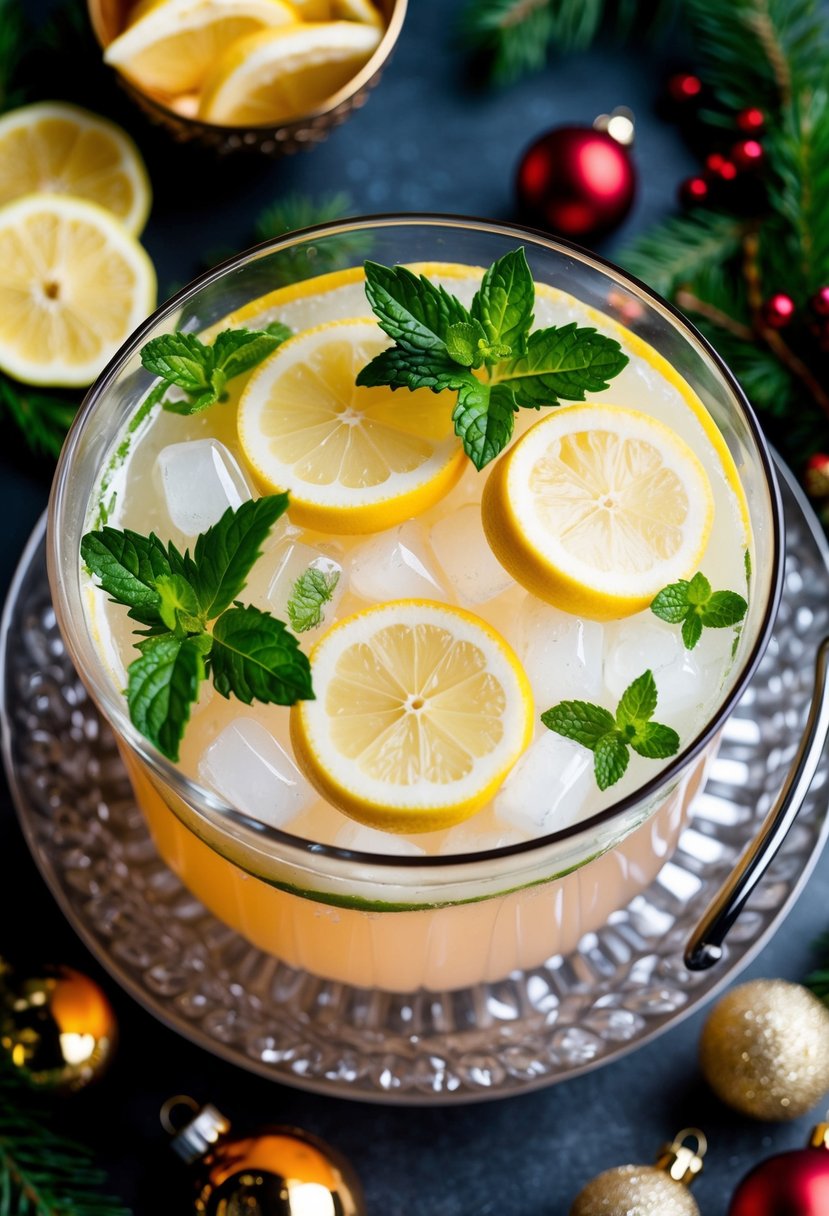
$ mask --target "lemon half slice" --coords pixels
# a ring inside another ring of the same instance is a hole
[[[25,197],[0,209],[0,368],[28,384],[81,386],[89,384],[135,328],[155,308],[156,280],[152,263],[141,246],[109,212],[93,203],[55,194],[42,194]]]
[[[390,342],[372,318],[332,322],[289,338],[253,375],[243,391],[238,410],[239,436],[244,455],[256,478],[268,491],[289,490],[291,520],[302,526],[337,533],[360,533],[382,530],[429,508],[454,486],[463,471],[466,458],[451,425],[452,394],[434,394],[428,389],[395,394],[388,388],[357,388],[356,374]]]
[[[713,496],[706,472],[694,452],[665,425],[639,411],[601,405],[562,407],[535,425],[500,459],[486,485],[482,501],[482,518],[487,540],[501,564],[531,592],[566,611],[599,620],[617,618],[645,609],[664,586],[694,572],[704,551],[713,520]]]
[[[430,601],[404,600],[372,607],[335,625],[316,646],[310,659],[317,700],[297,703],[291,710],[291,730],[296,756],[312,783],[329,801],[360,822],[397,833],[432,831],[460,822],[481,808],[493,795],[530,740],[533,727],[533,700],[527,677],[507,642],[487,624],[465,611]]]

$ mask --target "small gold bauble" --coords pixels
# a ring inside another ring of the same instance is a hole
[[[726,995],[713,1010],[703,1030],[700,1047],[700,1061],[704,1075],[717,1096],[736,1109],[757,1119],[771,1121],[794,1119],[810,1110],[829,1090],[829,1011],[814,995],[800,985],[780,980],[759,980],[742,985]]]
[[[33,975],[12,967],[0,960],[0,1050],[7,1055],[13,1065],[24,1070],[37,1088],[53,1091],[72,1091],[82,1088],[99,1076],[111,1058],[117,1035],[117,1024],[112,1008],[100,987],[88,977],[69,967],[39,967]]]
[[[672,1179],[664,1170],[654,1166],[625,1165],[602,1173],[587,1184],[575,1200],[569,1216],[700,1216],[698,1206],[687,1187]]]

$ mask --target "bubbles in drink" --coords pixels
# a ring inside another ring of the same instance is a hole
[[[230,506],[236,509],[252,497],[247,481],[236,459],[224,445],[213,439],[198,439],[166,446],[157,456],[156,469],[169,518],[174,527],[186,537],[194,537],[216,523]]]
[[[270,827],[285,828],[319,797],[286,751],[261,724],[251,718],[238,718],[226,726],[205,751],[199,764],[199,777],[233,806]]]
[[[502,786],[494,801],[494,816],[500,824],[520,830],[530,836],[545,835],[571,825],[584,817],[583,807],[595,788],[592,753],[576,743],[545,730],[525,753]]]
[[[382,601],[392,595],[396,598],[424,598],[442,600],[449,598],[441,581],[421,527],[413,520],[358,544],[352,551],[349,569],[351,591],[356,595],[368,601]]]
[[[482,604],[506,591],[512,584],[512,579],[494,556],[482,531],[480,509],[477,504],[469,504],[452,513],[444,515],[431,529],[430,539],[433,550],[446,578],[463,604],[470,605]]]

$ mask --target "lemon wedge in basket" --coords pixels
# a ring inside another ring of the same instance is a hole
[[[713,520],[713,495],[706,472],[694,452],[664,424],[639,411],[601,405],[581,405],[557,409],[534,426],[499,460],[484,489],[481,517],[488,542],[501,564],[531,592],[566,611],[599,620],[622,617],[644,609],[664,586],[694,572],[704,551]]]
[[[375,606],[339,622],[323,637],[310,656],[317,700],[297,703],[291,710],[291,734],[297,758],[310,780],[327,799],[358,821],[392,832],[424,832],[451,826],[479,810],[493,795],[532,737],[534,701],[526,675],[507,642],[490,626],[468,612],[427,600],[403,600]]]
[[[129,335],[155,307],[156,281],[152,263],[143,248],[108,211],[90,202],[54,193],[27,196],[0,209],[0,369],[28,384],[82,386],[90,383]]]
[[[262,29],[297,22],[296,10],[284,0],[163,0],[149,7],[105,49],[105,62],[121,71],[143,89],[168,96],[197,91],[215,62],[231,43]]]
[[[296,24],[277,29],[267,29],[240,39],[228,48],[206,80],[200,106],[200,117],[211,123],[248,127],[272,124],[308,114],[345,86],[361,69],[379,45],[382,31],[375,26],[351,20]]]
[[[361,22],[379,29],[383,29],[384,23],[383,18],[372,0],[332,0],[332,17]]]
[[[238,412],[239,437],[246,460],[260,484],[268,490],[289,490],[291,519],[301,526],[337,533],[363,533],[387,528],[427,509],[452,488],[463,471],[466,459],[451,422],[452,395],[434,394],[430,390],[393,394],[390,389],[355,387],[357,372],[390,343],[373,319],[336,321],[301,333],[285,342],[252,376],[241,397]]]

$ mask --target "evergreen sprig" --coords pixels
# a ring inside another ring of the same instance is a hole
[[[105,1193],[106,1177],[95,1165],[90,1149],[66,1138],[50,1127],[50,1114],[42,1099],[33,1089],[24,1072],[10,1064],[6,1055],[0,1051],[0,1216],[129,1216],[128,1210],[116,1199]]]

